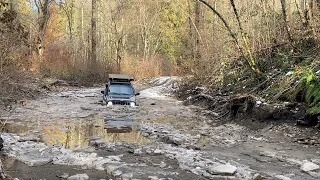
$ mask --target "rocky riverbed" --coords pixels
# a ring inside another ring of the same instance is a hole
[[[320,179],[320,153],[317,130],[300,128],[287,124],[277,124],[254,122],[244,124],[235,122],[219,123],[207,116],[208,111],[200,107],[191,105],[187,106],[173,97],[171,92],[177,87],[175,77],[162,77],[152,81],[151,86],[135,85],[142,95],[138,97],[138,107],[132,107],[118,106],[108,107],[100,103],[102,99],[99,88],[81,88],[68,91],[51,93],[40,99],[32,101],[25,105],[17,107],[10,114],[4,115],[0,118],[4,124],[4,133],[0,135],[4,141],[3,159],[4,169],[10,178],[27,179],[165,179],[256,179]]]

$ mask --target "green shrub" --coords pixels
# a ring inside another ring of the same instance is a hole
[[[310,114],[319,114],[320,112],[320,79],[310,70],[301,78],[298,88],[298,92],[305,94],[305,97],[304,97],[306,104],[307,102],[308,108],[307,113]]]

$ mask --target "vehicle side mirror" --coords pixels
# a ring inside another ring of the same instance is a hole
[[[140,94],[140,93],[136,93],[135,96],[141,95]]]
[[[101,91],[102,94],[105,94],[105,91]]]

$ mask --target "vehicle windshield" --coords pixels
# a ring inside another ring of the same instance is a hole
[[[134,91],[131,85],[127,84],[111,84],[109,87],[109,93],[114,94],[130,95],[133,95],[134,93]]]

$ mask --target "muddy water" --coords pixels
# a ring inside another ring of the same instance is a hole
[[[141,135],[138,131],[138,124],[131,120],[127,120],[97,119],[86,120],[80,119],[63,119],[61,120],[52,122],[52,123],[41,124],[37,121],[27,120],[16,120],[7,122],[4,127],[4,132],[17,134],[17,135],[25,137],[25,139],[44,142],[46,145],[57,146],[62,146],[69,149],[85,148],[91,145],[93,141],[96,142],[112,142],[133,143],[143,145],[150,141]]]
[[[111,159],[117,156],[117,163],[121,164],[120,170],[124,173],[131,173],[135,179],[152,179],[148,176],[155,176],[166,179],[214,179],[208,167],[218,164],[230,163],[238,168],[237,179],[252,179],[254,174],[259,173],[271,179],[278,174],[287,176],[293,179],[316,179],[300,171],[299,166],[295,165],[289,166],[286,160],[292,158],[300,161],[311,158],[320,159],[320,155],[315,156],[317,149],[308,147],[308,152],[305,147],[283,142],[291,142],[278,135],[277,131],[269,131],[274,128],[266,127],[264,131],[251,132],[242,126],[234,124],[225,124],[214,127],[205,122],[209,119],[201,114],[202,110],[197,107],[191,106],[186,107],[180,102],[160,94],[162,88],[153,87],[142,92],[138,99],[139,107],[133,108],[119,107],[107,108],[98,103],[101,99],[100,89],[83,89],[76,91],[49,94],[49,96],[29,103],[23,107],[18,107],[6,124],[4,128],[6,132],[17,134],[21,137],[20,141],[29,140],[44,142],[49,146],[43,152],[43,145],[35,143],[36,147],[29,152],[29,142],[21,142],[9,141],[12,136],[6,135],[8,142],[14,142],[13,148],[8,147],[7,150],[22,162],[16,163],[7,171],[14,176],[24,179],[57,179],[57,174],[68,173],[88,173],[91,179],[116,179],[109,174],[105,174],[94,170],[84,171],[93,161],[77,168],[73,165],[64,166],[52,164],[34,167],[29,167],[23,163],[26,159],[32,162],[53,156],[61,159],[55,160],[56,164],[66,158],[65,162],[72,162],[69,158],[79,161],[87,162],[83,157],[92,157],[89,151],[79,157],[76,153],[89,146],[94,142],[106,142],[106,146],[97,147],[94,151],[106,160]],[[52,146],[63,146],[69,149],[80,149],[79,151],[70,152],[62,147],[56,156],[57,148]],[[43,153],[47,156],[38,158],[32,153]],[[122,142],[132,144],[114,143],[107,142]],[[275,152],[274,156],[267,155],[271,153]],[[218,175],[215,179],[221,179]],[[110,162],[104,165],[109,166]]]

